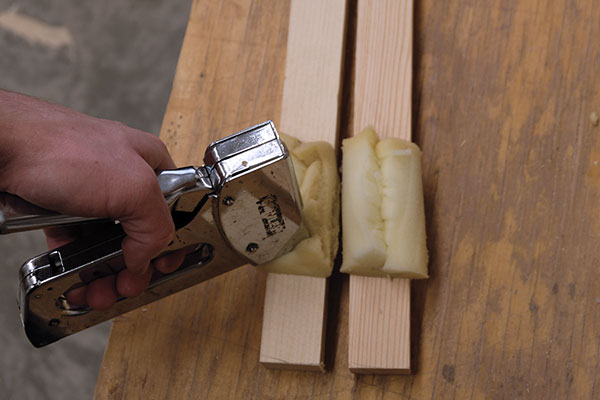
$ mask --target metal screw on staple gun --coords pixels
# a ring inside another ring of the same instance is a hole
[[[228,196],[227,197],[223,199],[223,205],[227,206],[231,206],[233,205],[235,201],[232,197]]]
[[[254,243],[249,243],[246,248],[246,251],[250,253],[253,253],[257,251],[259,247],[258,244]]]

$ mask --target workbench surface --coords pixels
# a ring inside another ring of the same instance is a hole
[[[116,319],[95,391],[96,399],[163,398],[271,399],[310,398],[442,399],[449,398],[600,399],[600,126],[600,8],[591,1],[415,0],[413,138],[422,149],[431,279],[412,283],[412,376],[353,376],[347,369],[348,277],[336,274],[331,279],[326,356],[331,368],[325,373],[267,370],[258,363],[265,276],[247,266]],[[209,141],[262,121],[279,118],[284,71],[289,3],[281,0],[195,1],[161,134],[178,165],[199,164]]]

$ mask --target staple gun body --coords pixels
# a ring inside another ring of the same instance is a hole
[[[272,122],[268,121],[213,143],[205,151],[204,166],[188,167],[160,172],[157,178],[171,212],[176,230],[173,240],[160,254],[186,248],[187,254],[181,266],[174,272],[166,275],[155,271],[147,290],[137,297],[119,299],[113,307],[107,310],[94,310],[70,305],[63,294],[70,289],[117,272],[123,268],[121,242],[125,235],[117,220],[100,234],[83,238],[30,259],[19,269],[19,310],[26,334],[34,346],[39,347],[147,304],[248,263],[256,265],[269,261],[292,250],[296,244],[307,236],[302,217],[302,205],[291,159]],[[60,215],[37,208],[12,195],[4,194],[0,210],[0,234],[51,226],[86,223],[98,220]]]

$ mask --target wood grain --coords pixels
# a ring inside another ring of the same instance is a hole
[[[370,374],[410,373],[410,280],[404,279],[393,279],[350,276],[349,303],[349,368],[353,373]]]
[[[600,268],[600,128],[590,121],[590,113],[600,114],[600,8],[591,0],[542,2],[538,0],[440,1],[424,0],[415,2],[413,105],[413,140],[423,149],[423,172],[431,279],[411,283],[411,363],[414,374],[393,376],[353,375],[348,371],[348,277],[335,274],[330,280],[327,347],[332,369],[325,374],[264,369],[258,362],[264,277],[247,267],[115,320],[96,388],[97,399],[128,399],[132,398],[303,399],[597,399],[600,391]],[[200,159],[209,134],[225,134],[280,113],[289,4],[280,0],[222,1],[194,3],[163,133],[182,115],[181,126],[168,141],[182,165]],[[217,120],[229,126],[217,133]]]
[[[353,120],[354,135],[368,125],[374,126],[380,138],[396,137],[411,141],[413,44],[413,0],[358,0],[357,17],[354,81]]]
[[[353,115],[354,135],[370,124],[381,137],[396,137],[411,141],[411,125],[413,29],[413,0],[390,0],[382,1],[358,0],[355,64]],[[349,323],[349,369],[355,373],[378,373],[383,374],[410,373],[410,280],[375,278],[359,276],[350,276]]]
[[[335,146],[338,131],[342,76],[342,63],[343,59],[346,11],[346,0],[321,1],[317,0],[291,0],[291,5],[281,114],[279,129],[304,141],[326,141]]]
[[[300,276],[291,276],[279,274],[268,274],[266,283],[260,353],[260,362],[264,365],[271,368],[312,370],[317,371],[323,371],[325,367],[324,353],[325,349],[326,310],[327,300],[327,278]]]
[[[303,141],[326,141],[335,146],[337,141],[341,93],[346,7],[346,0],[325,1],[315,0],[292,0],[291,4],[281,116],[279,126],[280,131],[298,138]],[[267,279],[260,358],[261,363],[272,368],[292,368],[323,371],[325,367],[324,351],[326,326],[327,278],[322,278],[269,274]]]

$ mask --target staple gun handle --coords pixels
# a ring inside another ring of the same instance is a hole
[[[91,217],[84,217],[64,215],[41,208],[15,195],[7,193],[0,193],[0,234],[6,234],[24,231],[41,229],[51,227],[70,225],[101,221],[106,219]],[[170,202],[183,191],[197,188],[199,184],[210,188],[210,181],[201,178],[196,167],[185,167],[177,169],[163,171],[157,175],[157,180],[166,199]]]
[[[20,268],[20,294],[18,301],[22,321],[28,338],[34,346],[40,347],[105,320],[110,319],[228,271],[244,264],[246,260],[229,249],[224,241],[219,238],[220,233],[215,225],[201,220],[198,222],[205,239],[187,247],[187,254],[179,268],[170,274],[165,274],[155,271],[148,287],[141,295],[131,298],[122,297],[108,310],[94,310],[84,306],[73,306],[66,300],[65,293],[71,289],[108,275],[115,274],[125,267],[122,258],[121,240],[126,236],[118,223],[110,226],[95,236],[85,237],[33,258]],[[205,204],[207,210],[212,209],[211,198]]]

